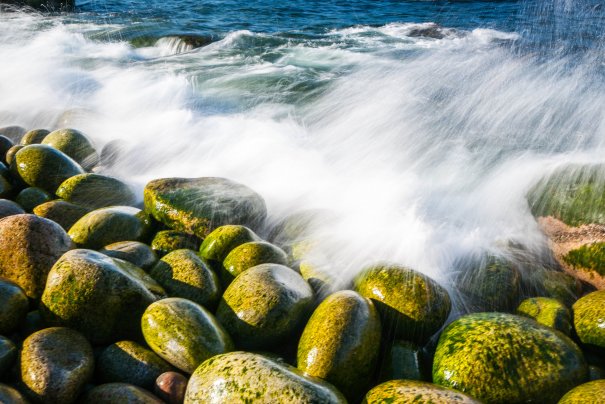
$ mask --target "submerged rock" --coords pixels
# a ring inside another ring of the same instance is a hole
[[[25,317],[29,309],[29,301],[24,291],[16,284],[6,279],[0,278],[0,335],[9,335],[18,327]]]
[[[135,204],[136,200],[136,196],[127,184],[117,179],[102,175],[90,173],[86,173],[73,176],[61,183],[55,193],[58,197],[75,204],[92,209],[96,209],[111,206],[131,206]]]
[[[37,215],[51,220],[57,223],[67,232],[78,220],[91,211],[92,210],[61,200],[53,200],[39,205],[33,208],[33,213]]]
[[[524,300],[517,309],[518,314],[535,319],[538,323],[562,332],[567,335],[570,335],[571,329],[571,312],[563,303],[556,299],[543,297],[536,297]]]
[[[136,241],[119,241],[121,242],[111,243],[98,251],[113,258],[116,258],[127,261],[143,269],[147,270],[153,267],[157,263],[158,258],[154,251],[146,244]]]
[[[395,404],[420,403],[450,403],[473,404],[480,404],[480,402],[469,396],[461,392],[434,384],[426,382],[411,380],[392,380],[381,384],[371,389],[364,398],[363,404],[380,404],[384,403]]]
[[[578,337],[583,343],[597,346],[601,348],[605,348],[605,290],[591,293],[579,299],[573,306],[573,320],[576,333]]]
[[[82,133],[74,129],[66,128],[64,129],[59,129],[49,133],[43,140],[42,144],[51,146],[56,149],[64,153],[80,164],[84,169],[89,169],[95,166],[99,162],[99,157],[91,141]]]

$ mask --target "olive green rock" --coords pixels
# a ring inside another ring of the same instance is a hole
[[[310,285],[314,291],[320,298],[324,298],[328,294],[336,288],[336,284],[335,280],[329,272],[329,269],[316,264],[310,260],[303,260],[299,262],[298,268],[301,275]]]
[[[396,338],[417,341],[424,341],[438,330],[445,323],[451,308],[450,298],[446,290],[430,278],[409,268],[393,264],[380,264],[371,266],[360,273],[354,281],[355,288],[361,295],[370,299],[374,302],[381,315],[384,330],[392,330]]]
[[[19,205],[11,200],[5,199],[0,199],[0,218],[2,218],[13,215],[22,214],[27,213]]]
[[[0,278],[0,335],[8,335],[11,333],[18,327],[25,317],[29,309],[29,302],[26,294],[18,285],[6,279]]]
[[[80,333],[68,328],[54,327],[35,332],[24,341],[21,353],[21,376],[24,383],[37,401],[41,401],[45,403],[70,403],[75,402],[87,382],[92,378],[94,370],[94,358],[92,348],[87,340]]]
[[[32,144],[38,144],[42,143],[43,139],[51,132],[45,129],[34,129],[25,133],[21,139],[20,144],[24,146]]]
[[[571,329],[571,312],[562,302],[556,299],[543,297],[535,297],[523,300],[517,309],[517,314],[535,319],[539,323],[562,332],[567,335],[570,335]]]
[[[74,129],[64,128],[66,129],[59,129],[49,133],[43,140],[42,144],[50,146],[64,153],[87,169],[94,167],[99,162],[99,157],[91,141],[82,133]]]
[[[37,206],[33,209],[33,213],[37,215],[51,220],[59,224],[67,232],[78,220],[91,211],[90,209],[61,200],[51,200],[53,201],[46,202]]]
[[[367,390],[368,384],[375,370],[380,348],[381,328],[379,315],[372,302],[353,291],[346,290],[337,292],[327,297],[315,310],[306,325],[299,342],[297,356],[297,367],[306,374],[326,380],[335,386],[351,400],[359,400]]]
[[[1,335],[0,336],[0,380],[4,380],[4,376],[7,372],[13,365],[17,357],[17,348],[15,344],[9,339]]]
[[[204,240],[199,250],[200,256],[208,260],[222,263],[229,253],[235,248],[245,243],[261,240],[252,230],[244,226],[238,225],[224,225],[213,230]]]
[[[20,214],[6,217],[0,220],[0,277],[4,277],[20,286],[30,298],[38,299],[43,291],[48,273],[55,262],[67,251],[73,248],[73,243],[63,229],[55,222],[29,214]]]
[[[167,294],[163,287],[150,275],[144,270],[128,261],[123,260],[118,258],[112,258],[114,264],[120,268],[121,270],[130,275],[136,279],[144,285],[146,289],[153,293],[157,298],[163,298],[167,297]]]
[[[574,327],[577,335],[583,343],[605,348],[605,290],[601,290],[589,294],[582,297],[572,306]]]
[[[545,270],[541,271],[532,271],[529,275],[530,281],[534,287],[536,295],[540,296],[544,296],[557,299],[564,303],[567,307],[571,307],[574,302],[578,299],[582,291],[582,287],[581,283],[578,279],[571,275],[560,271]]]
[[[115,260],[101,253],[90,250],[78,249],[68,252],[60,258],[52,268],[41,300],[40,311],[42,317],[48,324],[69,326],[81,332],[94,344],[110,343],[122,339],[139,339],[141,335],[140,319],[147,306],[157,299],[156,295],[146,287],[148,283],[126,269]]]
[[[366,395],[363,404],[399,404],[418,403],[431,404],[450,403],[473,404],[480,404],[480,402],[469,396],[458,391],[450,389],[431,383],[413,380],[392,380],[383,383],[371,389]]]
[[[408,341],[396,340],[386,344],[386,351],[383,355],[379,373],[379,379],[381,382],[398,379],[417,380],[424,380],[427,374],[430,375],[430,370],[426,364],[426,359],[420,347]]]
[[[133,341],[120,341],[107,347],[97,359],[97,372],[102,383],[120,382],[134,385],[145,388],[149,390],[153,388],[155,381],[161,374],[172,370],[172,366],[150,350]]]
[[[158,258],[154,251],[146,244],[135,241],[120,241],[122,242],[111,243],[98,251],[101,252],[111,257],[121,259],[129,262],[143,269],[150,269],[157,263]]]
[[[86,393],[83,400],[84,403],[105,404],[114,404],[118,403],[123,404],[163,404],[165,403],[149,392],[142,388],[126,383],[109,383],[101,385],[95,387]]]
[[[58,188],[55,193],[58,197],[70,202],[87,208],[94,209],[111,206],[131,206],[135,204],[136,200],[136,196],[128,185],[121,181],[115,178],[93,173],[86,173],[73,176],[65,180]]]
[[[0,176],[0,197],[3,198],[8,198],[14,195],[14,187],[10,180],[5,176]]]
[[[53,194],[57,189],[61,183],[72,176],[84,173],[82,167],[68,156],[60,151],[53,148],[47,145],[34,144],[34,145],[25,146],[16,152],[13,159],[10,164],[12,173],[14,173],[28,185],[41,188]]]
[[[234,248],[227,256],[223,262],[223,267],[226,272],[224,281],[227,285],[238,275],[247,269],[261,264],[270,263],[288,266],[288,258],[285,252],[278,247],[270,243],[261,241],[255,241],[242,244]]]
[[[34,187],[28,187],[24,189],[16,196],[15,201],[27,212],[32,212],[36,206],[37,206],[50,201],[53,199],[53,195],[44,190],[40,188]]]
[[[186,298],[207,308],[214,309],[221,296],[221,289],[218,277],[200,257],[194,251],[187,249],[180,249],[169,253],[159,260],[150,272],[151,276],[161,284],[170,296]]]
[[[307,282],[297,273],[291,269],[277,264],[262,264],[244,271],[233,281],[225,291],[217,309],[217,318],[236,342],[237,346],[256,349],[272,348],[276,344],[284,341],[293,334],[306,319],[313,305],[313,293]]]
[[[84,248],[99,249],[110,244],[121,241],[145,241],[148,237],[151,231],[151,218],[143,211],[134,207],[124,206],[114,206],[94,210],[88,213],[78,220],[70,229],[68,233],[71,238],[75,243]]]
[[[146,185],[144,193],[145,210],[157,220],[172,229],[186,232],[203,238],[216,228],[226,224],[234,224],[243,225],[254,229],[262,225],[266,216],[266,208],[264,200],[256,192],[241,184],[223,178],[211,177],[189,179],[185,178],[169,178],[153,180]]]
[[[591,381],[580,385],[572,389],[565,394],[557,404],[591,404],[603,402],[605,395],[605,379]]]
[[[453,322],[442,332],[435,353],[433,367],[433,382],[462,391],[482,401],[493,403],[514,403],[529,402],[554,403],[567,391],[586,380],[588,375],[588,368],[582,353],[576,345],[564,334],[542,325],[531,319],[504,313],[476,313],[464,316]]]
[[[161,257],[173,251],[181,249],[188,249],[197,251],[200,245],[201,240],[195,236],[180,231],[170,230],[163,230],[156,233],[156,234],[151,242],[151,247],[156,254]]]
[[[15,154],[23,148],[26,146],[18,145],[14,145],[16,146],[13,146],[7,151],[5,155],[4,160],[8,166],[11,166],[14,160]]]
[[[233,348],[233,344],[229,336],[211,313],[198,304],[183,298],[167,298],[150,305],[142,316],[141,325],[145,340],[155,353],[171,364],[184,372],[191,373],[205,360],[215,355],[231,351]]]
[[[320,379],[304,376],[298,369],[283,363],[279,363],[261,355],[247,352],[232,352],[211,358],[200,365],[190,379],[185,396],[184,404],[221,403],[269,403],[280,404],[303,403],[344,404],[348,402],[335,387]]]
[[[569,266],[573,274],[579,278],[593,285],[598,289],[605,289],[605,242],[595,242],[583,245],[570,251],[561,258],[563,262]]]
[[[27,404],[28,401],[24,398],[22,394],[15,389],[7,385],[0,383],[0,403],[7,404]]]

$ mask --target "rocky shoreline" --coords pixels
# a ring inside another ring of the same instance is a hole
[[[393,263],[377,263],[361,269],[347,290],[334,290],[332,278],[303,254],[313,241],[308,228],[322,219],[308,212],[296,212],[268,230],[264,198],[246,186],[223,178],[161,178],[147,183],[141,204],[127,183],[102,174],[116,157],[111,145],[99,153],[90,139],[75,129],[44,130],[9,127],[0,129],[0,391],[0,403],[48,402],[133,403],[253,403],[358,403],[456,402],[517,403],[592,403],[605,396],[605,295],[602,227],[605,223],[605,171],[600,166],[576,167],[553,173],[528,194],[529,206],[549,238],[553,265],[530,261],[522,269],[515,260],[487,255],[465,263],[447,288],[418,271]],[[523,247],[511,246],[513,257]],[[453,309],[461,298],[463,311]]]

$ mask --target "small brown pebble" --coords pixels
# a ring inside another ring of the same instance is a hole
[[[156,379],[155,390],[155,394],[160,398],[169,404],[179,404],[183,403],[188,381],[186,377],[179,373],[171,371],[162,374]]]

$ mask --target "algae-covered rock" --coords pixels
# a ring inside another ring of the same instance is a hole
[[[92,348],[87,340],[80,333],[68,328],[54,327],[35,332],[24,341],[20,359],[22,380],[37,401],[52,403],[70,403],[75,402],[85,385],[92,377],[94,370],[94,358]]]
[[[43,291],[47,276],[53,264],[67,251],[73,248],[73,244],[63,229],[53,221],[28,214],[20,214],[6,217],[0,220],[0,277],[4,277],[14,282],[24,290],[28,297],[35,299],[39,298]]]
[[[570,268],[577,277],[591,284],[600,289],[605,289],[605,242],[596,242],[582,245],[577,248],[571,250],[564,255],[562,259]]]
[[[560,271],[544,270],[542,271],[533,271],[529,274],[530,281],[534,287],[536,295],[540,296],[544,296],[557,299],[569,307],[578,299],[582,291],[582,287],[581,283],[578,279],[567,273]]]
[[[284,265],[288,265],[288,258],[285,252],[273,244],[261,241],[255,241],[242,244],[234,248],[227,256],[223,262],[223,269],[227,272],[224,277],[225,285],[238,275],[247,269],[261,264],[270,263]]]
[[[32,212],[36,206],[37,206],[50,201],[53,199],[53,195],[44,190],[40,188],[34,187],[28,187],[19,192],[15,199],[15,200],[24,210],[28,212]]]
[[[53,194],[57,189],[61,183],[72,176],[84,173],[82,167],[68,156],[60,151],[46,145],[33,144],[35,145],[24,146],[14,154],[13,160],[10,164],[12,171],[28,185],[41,188]]]
[[[51,146],[67,155],[87,169],[94,167],[99,162],[99,157],[91,141],[82,133],[74,129],[64,128],[66,129],[59,129],[49,133],[43,140],[42,144]]]
[[[587,365],[581,351],[571,340],[563,334],[540,324],[531,319],[504,313],[475,313],[460,318],[449,325],[441,334],[435,354],[433,366],[433,382],[462,391],[482,401],[493,403],[512,403],[529,402],[554,403],[567,391],[586,380],[588,373]]]
[[[182,249],[171,252],[158,261],[149,274],[163,286],[170,296],[180,297],[188,299],[205,307],[213,309],[220,299],[222,290],[217,276],[209,267],[194,251],[187,249]]]
[[[0,218],[3,218],[9,216],[26,213],[18,204],[10,200],[6,199],[0,199]]]
[[[565,394],[557,404],[590,404],[602,402],[605,396],[605,380],[602,379],[588,382],[580,385],[572,389]]]
[[[118,258],[112,258],[114,264],[120,268],[121,270],[130,275],[136,279],[144,285],[146,289],[153,293],[157,298],[163,298],[167,297],[167,294],[163,287],[144,270],[128,261],[123,260]]]
[[[125,206],[114,206],[95,210],[85,215],[74,224],[70,229],[68,233],[75,243],[84,248],[99,249],[110,244],[121,241],[145,241],[151,232],[151,219],[145,212],[133,207]]]
[[[425,403],[429,404],[436,403],[480,404],[480,402],[469,396],[458,391],[450,389],[431,383],[413,380],[391,380],[374,387],[368,392],[362,404],[381,404],[385,403],[392,404]]]
[[[7,385],[0,383],[0,402],[4,404],[27,404],[28,402],[20,392],[13,388]]]
[[[67,253],[58,260],[51,270],[46,287],[42,296],[40,311],[43,318],[48,324],[69,326],[83,333],[91,342],[100,344],[113,342],[122,339],[136,339],[141,337],[140,319],[147,306],[156,300],[156,296],[146,287],[146,282],[125,270],[123,265],[118,265],[115,260],[103,254],[91,250],[77,249]]]
[[[414,380],[424,380],[426,374],[430,375],[430,371],[425,364],[426,359],[420,347],[413,343],[406,341],[396,340],[387,344],[387,349],[383,356],[378,378],[382,382],[399,379]]]
[[[396,338],[419,341],[423,341],[432,335],[443,325],[449,314],[451,307],[449,296],[446,290],[430,278],[411,269],[399,265],[386,264],[371,266],[360,273],[354,281],[355,288],[361,295],[370,299],[376,304],[383,321],[383,329],[393,331]]]
[[[573,306],[573,320],[575,330],[579,338],[583,343],[605,348],[605,290],[593,292],[579,299]]]
[[[337,389],[322,380],[305,376],[297,369],[286,364],[276,362],[266,357],[256,354],[245,352],[232,352],[211,358],[200,365],[190,379],[185,396],[185,404],[198,404],[211,402],[224,403],[241,403],[256,402],[282,404],[301,403],[345,404],[346,400]]]
[[[181,249],[188,249],[197,251],[200,245],[201,240],[197,237],[190,234],[179,231],[171,230],[163,230],[156,233],[156,234],[151,242],[151,247],[156,254],[161,257],[173,251]]]
[[[157,378],[154,389],[154,393],[165,402],[169,404],[182,404],[184,400],[186,390],[188,382],[188,379],[181,374],[176,372],[169,371],[164,373]]]
[[[29,301],[24,291],[16,284],[6,279],[0,278],[0,335],[8,335],[11,333],[18,327],[25,317],[29,309]]]
[[[319,297],[324,297],[332,291],[336,287],[336,283],[328,268],[316,264],[310,260],[303,260],[299,262],[298,268],[301,275],[310,285]]]
[[[107,245],[98,251],[111,257],[121,259],[129,262],[143,269],[149,269],[157,263],[158,258],[154,251],[146,244],[135,241],[122,241]]]
[[[98,174],[88,173],[73,176],[62,182],[55,192],[58,197],[70,202],[87,208],[94,209],[111,206],[131,206],[135,204],[136,200],[136,196],[128,185],[118,179]]]
[[[15,145],[10,148],[6,153],[4,158],[4,162],[9,166],[11,166],[14,160],[15,154],[23,148],[26,146],[19,145]]]
[[[16,359],[17,355],[17,348],[15,344],[9,339],[1,335],[0,336],[0,380],[4,380],[4,376],[7,372],[13,365]],[[2,402],[1,395],[0,396],[0,402]]]
[[[244,271],[231,283],[224,293],[216,313],[218,319],[235,341],[238,346],[258,349],[269,348],[291,336],[306,318],[312,307],[313,301],[313,293],[310,287],[299,274],[287,267],[276,264],[262,264]]]
[[[306,325],[299,342],[297,357],[297,367],[306,374],[326,380],[335,386],[352,400],[359,399],[367,390],[367,386],[374,372],[379,353],[381,330],[379,315],[372,302],[353,291],[346,290],[337,292],[327,297],[315,310]]]
[[[245,243],[256,241],[260,241],[260,238],[250,229],[244,226],[238,225],[225,225],[216,228],[205,238],[199,250],[200,256],[208,260],[222,263],[229,253],[235,248]]]
[[[205,360],[215,355],[233,350],[233,344],[229,336],[211,313],[199,305],[186,299],[178,298],[167,298],[159,301],[149,306],[141,318],[141,325],[145,340],[155,353],[174,366],[187,373],[191,373]]]
[[[126,383],[110,383],[97,386],[88,391],[84,397],[83,402],[85,403],[104,404],[114,404],[118,403],[133,404],[164,404],[162,401],[149,392],[142,388]]]
[[[21,139],[20,144],[24,146],[32,144],[38,144],[42,143],[43,139],[51,132],[45,129],[34,129],[25,133]]]
[[[90,209],[61,200],[52,200],[38,205],[33,209],[33,213],[37,215],[51,220],[59,224],[67,232],[78,220],[91,211]]]
[[[175,230],[185,231],[203,238],[217,227],[227,224],[237,224],[255,228],[262,224],[266,216],[266,208],[264,200],[256,192],[245,186],[227,179],[213,177],[191,178],[171,178],[159,179],[149,182],[146,186],[144,192],[145,210],[160,222]]]
[[[563,303],[556,299],[543,297],[535,297],[523,300],[517,309],[517,314],[535,319],[539,323],[562,332],[567,335],[569,335],[571,331],[571,312]]]

